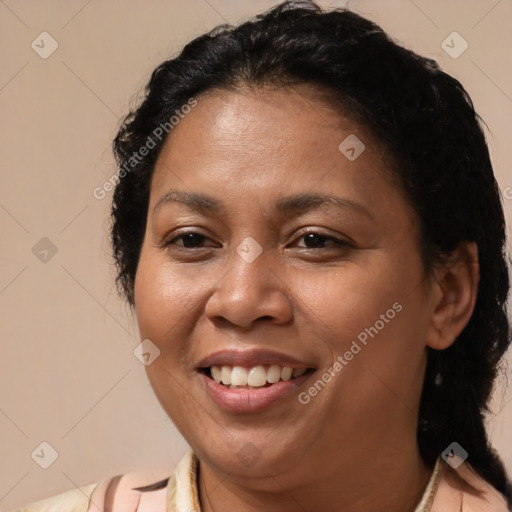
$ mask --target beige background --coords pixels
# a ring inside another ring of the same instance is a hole
[[[109,146],[120,119],[156,65],[176,52],[185,42],[220,23],[237,22],[278,2],[261,0],[150,0],[74,0],[68,1],[0,0],[0,55],[1,167],[0,210],[1,243],[0,308],[1,313],[0,404],[0,509],[4,510],[133,469],[157,463],[172,467],[188,448],[153,396],[142,366],[132,353],[139,342],[135,322],[114,289],[107,230],[110,193],[105,200],[96,200],[91,192],[115,172]],[[407,46],[439,61],[443,68],[461,80],[472,96],[477,109],[490,127],[489,144],[500,187],[509,199],[504,200],[510,227],[512,212],[510,121],[512,114],[512,79],[510,55],[512,48],[512,2],[508,0],[354,0],[349,8],[376,21]],[[512,388],[505,388],[503,380],[494,397],[489,433],[512,473]],[[50,443],[60,454],[54,464],[44,471],[30,456],[43,440]],[[457,60],[449,57],[440,44],[452,31],[459,32],[470,46]],[[51,56],[44,60],[30,46],[43,30],[51,34],[60,46]],[[43,263],[31,250],[42,237],[48,237],[58,250]],[[347,2],[321,2],[326,6],[345,6]]]

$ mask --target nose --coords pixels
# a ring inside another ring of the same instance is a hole
[[[226,266],[223,270],[221,279],[215,283],[215,287],[208,300],[205,307],[205,314],[213,323],[228,323],[245,330],[252,328],[255,323],[264,321],[276,324],[284,324],[290,321],[293,312],[292,299],[285,272],[284,265],[279,255],[273,254],[269,251],[264,250],[254,259],[246,258],[243,251],[238,252],[234,251],[226,261]]]

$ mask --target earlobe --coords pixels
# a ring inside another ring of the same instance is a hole
[[[430,328],[427,335],[427,345],[433,349],[442,350],[451,345],[469,322],[475,306],[478,291],[479,277],[478,247],[475,242],[462,242],[450,255],[448,259],[437,270],[431,292],[432,315]]]

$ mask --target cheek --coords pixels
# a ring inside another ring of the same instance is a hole
[[[425,356],[423,338],[427,323],[422,307],[421,279],[417,265],[396,265],[394,258],[380,256],[374,258],[372,264],[359,267],[354,265],[328,271],[313,276],[304,273],[296,283],[296,292],[301,298],[303,318],[297,318],[303,323],[298,329],[310,334],[318,343],[317,347],[327,355],[332,365],[338,363],[329,393],[337,403],[341,403],[357,417],[364,416],[371,410],[382,412],[382,407],[391,406],[394,402],[414,405],[417,391],[421,386]]]
[[[304,272],[297,275],[293,282],[293,293],[298,299],[298,306],[310,326],[315,326],[325,339],[329,341],[332,350],[342,351],[362,332],[376,323],[381,327],[381,314],[386,315],[393,319],[397,316],[393,304],[400,301],[405,292],[407,277],[398,274],[384,257],[375,257],[371,264],[362,265],[353,263],[316,272]],[[392,270],[396,275],[391,275]]]
[[[169,263],[160,254],[152,252],[143,248],[139,262],[135,282],[135,305],[140,328],[158,332],[159,329],[168,329],[183,316],[183,312],[190,311],[190,306],[195,302],[196,296],[195,291],[198,287],[198,272],[193,273],[193,279],[184,279],[179,270],[173,269]]]
[[[295,319],[303,323],[299,329],[310,334],[316,341],[319,348],[334,362],[342,355],[344,362],[343,373],[363,385],[364,381],[375,377],[368,373],[369,368],[392,387],[399,389],[405,383],[413,383],[424,356],[424,336],[427,325],[425,313],[422,307],[421,267],[412,257],[397,264],[397,258],[389,254],[380,253],[371,255],[371,260],[362,265],[348,264],[337,269],[330,269],[314,274],[303,273],[295,280],[294,289],[300,300],[302,314]],[[395,370],[402,367],[400,373]]]
[[[166,263],[159,260],[158,256],[143,251],[139,263],[135,281],[135,310],[141,339],[150,339],[160,350],[160,357],[155,361],[170,368],[174,367],[183,350],[183,344],[180,340],[186,339],[191,329],[190,321],[196,299],[190,287],[166,268]],[[153,365],[147,367],[148,376],[154,371]]]
[[[187,410],[185,396],[187,387],[186,380],[188,376],[181,371],[180,363],[185,352],[186,341],[193,326],[190,319],[193,308],[193,303],[197,301],[188,285],[180,279],[176,279],[166,263],[161,261],[158,256],[143,249],[137,271],[135,282],[135,307],[141,340],[150,339],[160,350],[159,356],[149,365],[145,367],[148,379],[157,399],[179,429],[182,424],[182,418],[194,416],[194,411]]]

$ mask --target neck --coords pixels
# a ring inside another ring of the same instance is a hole
[[[202,512],[222,512],[226,510],[236,510],[242,512],[253,512],[265,510],[267,512],[294,512],[298,509],[309,510],[321,510],[325,512],[365,512],[369,510],[378,510],[384,512],[413,512],[421,498],[432,472],[432,468],[426,467],[421,458],[414,438],[407,443],[402,439],[393,446],[388,443],[375,446],[373,452],[370,446],[365,446],[365,454],[376,453],[375,457],[357,454],[350,459],[344,457],[345,453],[341,449],[338,453],[330,452],[328,464],[330,474],[315,471],[315,465],[305,461],[303,468],[296,468],[287,475],[268,475],[263,485],[255,486],[253,478],[248,482],[240,481],[229,475],[220,475],[200,462],[198,481],[198,489]],[[312,481],[317,474],[322,474],[322,478]],[[341,460],[342,464],[332,464],[333,460]],[[317,463],[319,468],[325,466],[325,463]],[[382,446],[388,447],[384,452]]]

